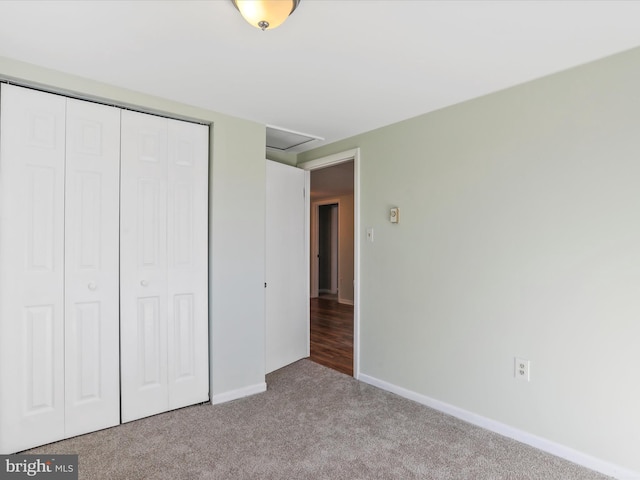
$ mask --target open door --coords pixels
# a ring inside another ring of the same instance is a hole
[[[308,285],[308,242],[306,232],[306,212],[305,187],[309,174],[301,169],[267,160],[266,165],[266,332],[266,374],[303,358],[309,356]]]

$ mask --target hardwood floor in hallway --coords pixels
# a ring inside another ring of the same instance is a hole
[[[353,306],[342,304],[335,300],[322,298],[312,298],[310,312],[310,360],[348,375],[353,376]]]

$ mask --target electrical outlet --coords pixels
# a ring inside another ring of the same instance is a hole
[[[528,360],[516,357],[514,364],[514,374],[516,379],[528,382],[530,381],[530,361]]]

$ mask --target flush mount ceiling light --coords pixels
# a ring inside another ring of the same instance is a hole
[[[248,23],[255,27],[263,30],[275,28],[282,24],[297,7],[301,0],[231,0],[238,10]]]

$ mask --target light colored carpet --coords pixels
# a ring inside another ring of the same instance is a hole
[[[601,475],[527,446],[476,427],[306,360],[303,360],[268,375],[268,392],[216,406],[204,405],[185,408],[35,449],[25,453],[78,453],[80,479],[213,479],[218,480],[267,479],[431,479],[438,480],[465,479],[534,479],[583,480],[608,478]]]

